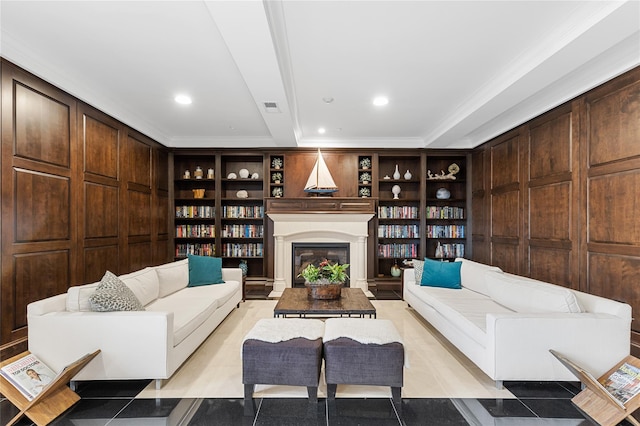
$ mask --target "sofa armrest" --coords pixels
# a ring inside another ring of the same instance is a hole
[[[565,368],[549,353],[549,349],[554,349],[580,364],[597,377],[601,375],[627,355],[630,350],[630,321],[613,315],[593,313],[502,313],[500,314],[487,314],[487,352],[493,355],[493,367],[496,372],[496,380],[506,379],[524,367],[539,371],[561,371]]]
[[[173,349],[173,312],[137,311],[113,312],[51,312],[40,315],[35,314],[32,308],[27,316],[28,324],[28,342],[29,350],[37,355],[55,371],[60,371],[63,367],[87,353],[100,349],[101,353],[76,375],[74,380],[113,379],[152,379],[165,378],[168,367],[168,353]]]
[[[417,284],[415,281],[415,269],[413,268],[408,268],[403,270],[403,285],[413,285]]]
[[[242,284],[242,270],[239,268],[222,268],[222,276],[223,280],[228,281],[236,281]]]

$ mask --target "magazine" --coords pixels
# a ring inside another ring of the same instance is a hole
[[[23,357],[15,361],[0,368],[0,374],[8,380],[13,385],[30,401],[32,400],[55,378],[56,374],[36,356],[33,354],[28,354]]]
[[[640,392],[640,368],[634,366],[626,362],[625,362],[606,379],[602,383],[609,393],[619,400],[624,404]]]

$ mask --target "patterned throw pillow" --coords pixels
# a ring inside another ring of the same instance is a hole
[[[115,275],[109,271],[107,271],[93,294],[89,298],[91,309],[93,311],[100,312],[123,311],[140,311],[145,310],[144,308],[131,289],[130,289]]]
[[[415,279],[416,284],[420,284],[422,280],[423,271],[424,267],[424,260],[412,259],[413,267],[414,267]]]

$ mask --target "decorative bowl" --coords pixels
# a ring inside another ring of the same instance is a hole
[[[308,297],[318,300],[332,300],[340,298],[341,294],[341,290],[344,285],[343,283],[312,283],[306,282],[305,286],[307,290]]]

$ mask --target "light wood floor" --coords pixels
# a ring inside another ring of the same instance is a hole
[[[402,300],[373,300],[379,318],[392,320],[403,338],[408,355],[408,368],[405,367],[402,394],[403,398],[516,398],[507,389],[496,390],[494,382],[435,331]],[[138,398],[243,398],[241,347],[243,337],[253,326],[258,319],[272,317],[276,300],[248,300],[235,309],[203,344],[164,385],[161,390],[156,390],[154,381],[139,394]],[[387,387],[340,385],[336,396],[341,398],[358,397],[390,397],[390,391]],[[257,385],[255,397],[307,397],[306,388],[302,387]],[[318,397],[326,396],[326,386],[321,378]]]

